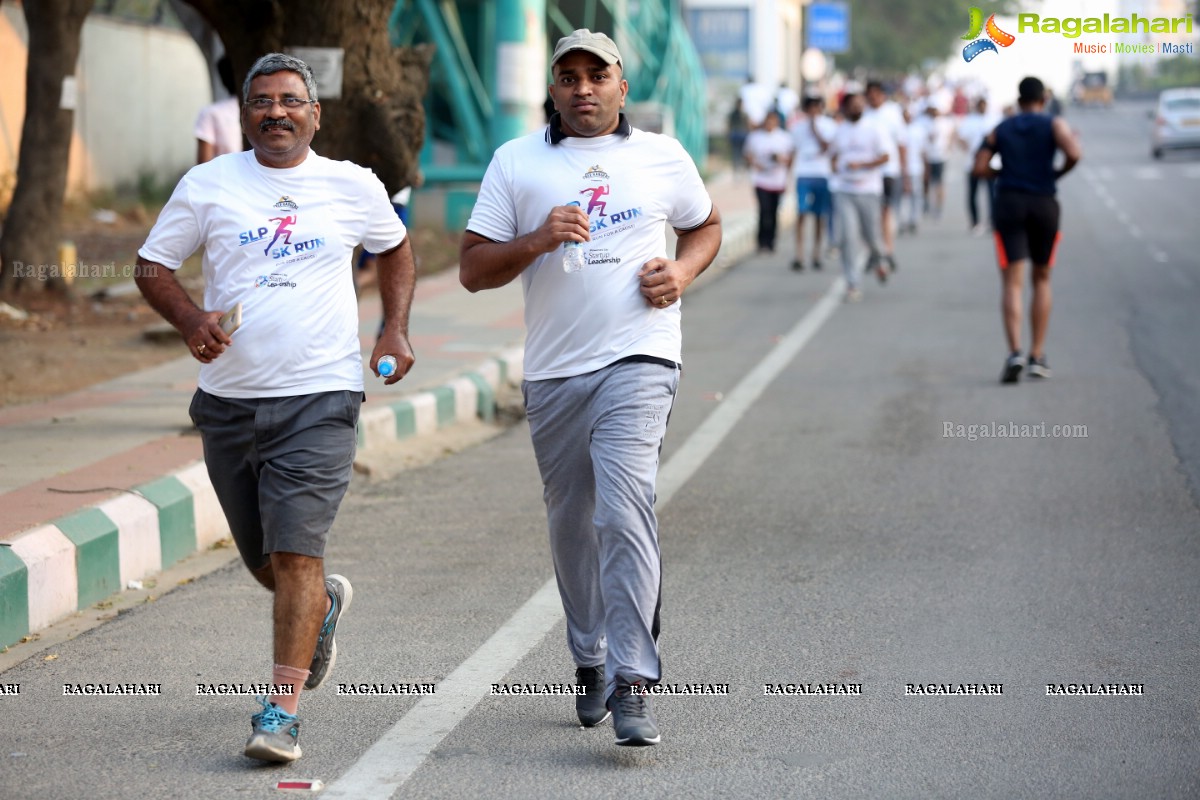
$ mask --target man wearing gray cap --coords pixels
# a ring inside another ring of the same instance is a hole
[[[661,680],[658,647],[661,569],[654,501],[659,455],[678,382],[681,356],[681,295],[716,256],[721,237],[720,219],[692,160],[675,139],[632,128],[622,112],[628,90],[618,49],[610,37],[581,28],[559,41],[551,59],[550,95],[556,111],[546,128],[504,144],[493,156],[462,241],[459,279],[471,292],[503,286],[520,276],[523,284],[527,333],[523,390],[534,449],[544,485],[552,556],[567,622],[568,645],[576,665],[577,715],[584,727],[596,726],[612,714],[618,745],[654,745],[661,736],[646,694]],[[672,224],[678,236],[674,260],[667,257],[663,225]]]

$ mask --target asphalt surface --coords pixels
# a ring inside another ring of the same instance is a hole
[[[1085,164],[1061,184],[1064,239],[1054,277],[1056,301],[1048,347],[1053,379],[1000,387],[999,285],[989,240],[968,235],[960,207],[962,170],[949,169],[949,217],[899,244],[900,272],[884,288],[868,282],[863,303],[841,307],[769,385],[660,513],[664,565],[663,650],[665,682],[729,684],[729,696],[657,698],[664,744],[643,750],[614,747],[611,726],[579,730],[570,697],[487,697],[469,709],[397,793],[401,797],[1194,797],[1199,794],[1200,422],[1197,418],[1200,273],[1194,212],[1200,202],[1200,155],[1150,161],[1144,107],[1118,105],[1113,110],[1071,113],[1085,144]],[[22,693],[1,697],[0,793],[10,798],[271,797],[283,778],[317,778],[333,784],[418,700],[337,696],[337,682],[437,682],[457,668],[551,577],[539,478],[523,423],[483,445],[379,483],[355,482],[335,526],[327,566],[354,581],[356,601],[338,631],[339,663],[329,685],[301,699],[303,760],[289,767],[259,766],[240,755],[253,707],[249,699],[196,697],[196,683],[266,681],[270,664],[269,597],[233,564],[0,674]],[[665,466],[828,289],[834,272],[792,274],[786,244],[776,256],[751,259],[685,299],[685,370],[663,457]],[[567,683],[574,677],[560,621],[495,683]],[[162,697],[63,697],[64,682],[161,682]],[[1070,437],[956,438],[957,425],[1004,426],[1069,425]],[[858,696],[765,696],[764,684],[861,684]],[[913,696],[906,684],[1004,684],[999,696]],[[1047,684],[1141,684],[1137,696],[1047,696]]]

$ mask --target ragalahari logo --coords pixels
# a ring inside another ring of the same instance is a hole
[[[959,38],[966,40],[972,40],[964,47],[963,56],[965,61],[970,62],[983,53],[988,51],[997,52],[997,44],[1001,47],[1009,47],[1015,40],[1015,36],[1000,29],[996,23],[994,14],[989,16],[985,25],[983,21],[983,12],[977,7],[971,7],[969,11],[969,31]],[[979,39],[981,32],[986,32],[988,38]]]

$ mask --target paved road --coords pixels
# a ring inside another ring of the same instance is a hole
[[[280,777],[320,777],[333,795],[370,797],[359,782],[370,764],[382,764],[403,797],[1197,797],[1198,705],[1200,654],[1200,426],[1197,419],[1200,274],[1194,213],[1200,199],[1200,157],[1150,162],[1141,106],[1075,115],[1088,161],[1063,187],[1064,229],[1049,350],[1053,380],[1002,387],[998,287],[989,242],[967,236],[954,183],[952,216],[900,245],[900,275],[856,306],[822,305],[833,276],[787,271],[790,252],[746,262],[686,300],[685,373],[664,456],[667,501],[661,510],[665,581],[663,649],[667,682],[729,684],[730,696],[658,698],[664,744],[634,752],[613,746],[610,726],[584,732],[574,725],[570,698],[487,697],[488,683],[561,683],[572,679],[561,620],[536,602],[550,574],[538,480],[524,424],[484,445],[382,483],[355,485],[338,520],[328,566],[355,581],[356,602],[340,631],[336,682],[439,683],[441,705],[411,697],[371,699],[338,696],[332,684],[302,701],[304,759],[288,768],[256,767],[239,755],[251,709],[245,699],[195,697],[195,683],[262,680],[269,665],[268,599],[236,567],[222,569],[0,675],[22,692],[7,698],[0,740],[0,777],[6,798],[271,797]],[[62,697],[63,682],[162,682],[162,698]],[[954,438],[956,425],[1067,425],[1072,437]],[[861,684],[862,696],[764,696],[764,684]],[[906,684],[1004,684],[999,696],[906,696]],[[1047,684],[1141,684],[1141,696],[1047,696]],[[805,314],[834,312],[801,349]]]

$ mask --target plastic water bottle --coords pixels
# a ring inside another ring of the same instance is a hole
[[[572,273],[581,271],[585,263],[583,242],[567,241],[564,243],[563,262],[563,268],[566,273]]]
[[[391,355],[385,355],[380,358],[377,364],[377,370],[380,377],[386,378],[392,376],[396,371],[398,364],[396,357]]]

